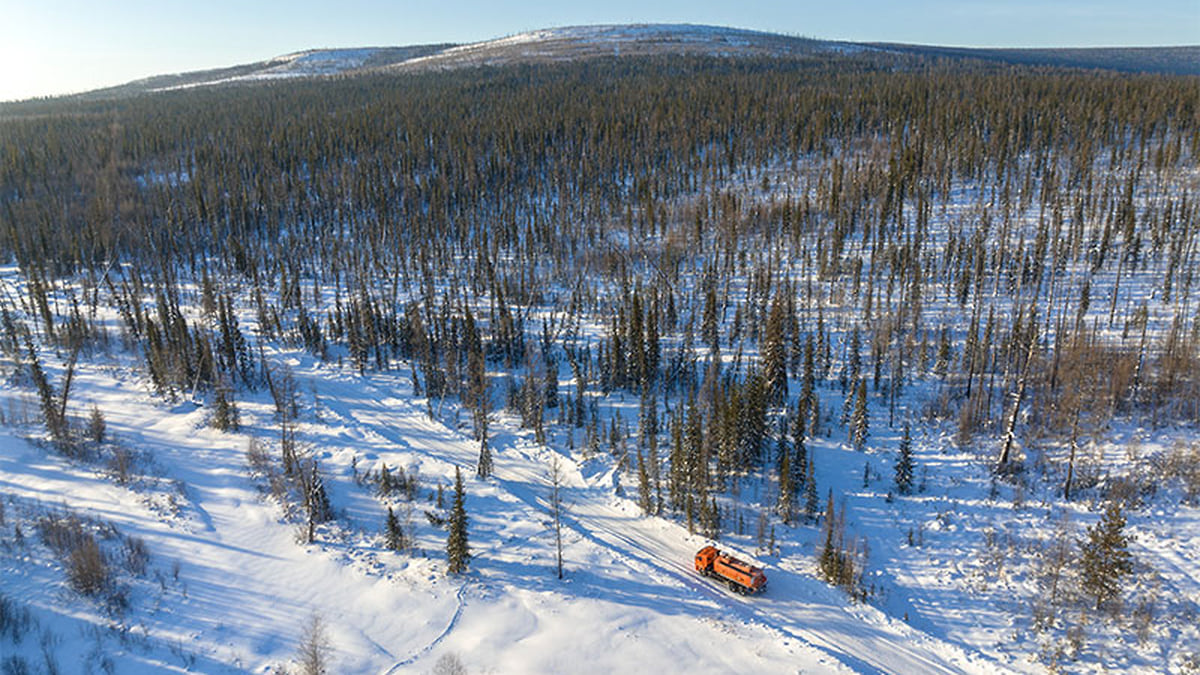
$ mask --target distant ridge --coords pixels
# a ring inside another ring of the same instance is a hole
[[[919,55],[988,60],[1017,65],[1044,66],[1185,75],[1200,75],[1200,45],[1152,47],[1043,48],[974,48],[872,43],[874,47],[891,51]]]
[[[1026,65],[1188,75],[1200,75],[1200,46],[1125,48],[1005,49],[827,41],[744,29],[690,24],[631,24],[558,27],[531,31],[474,43],[305,50],[254,63],[178,74],[161,75],[73,96],[82,99],[115,98],[159,91],[230,84],[377,73],[394,73],[527,63],[561,62],[600,57],[667,55],[699,55],[723,57],[764,57],[795,58],[819,54],[885,53],[948,59],[969,59]]]

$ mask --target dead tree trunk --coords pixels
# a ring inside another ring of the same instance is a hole
[[[1004,471],[1010,463],[1012,445],[1015,439],[1015,428],[1027,386],[1029,373],[1036,345],[1036,324],[1031,322],[1029,335],[1027,339],[1027,347],[1026,356],[1013,398],[1012,408],[1007,420],[1003,443],[997,466],[997,471]]]

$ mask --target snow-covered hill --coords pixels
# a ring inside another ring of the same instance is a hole
[[[90,98],[108,98],[187,88],[286,79],[434,70],[487,65],[557,62],[602,57],[669,55],[796,58],[815,54],[840,55],[873,53],[956,59],[987,60],[1022,64],[1190,74],[1200,74],[1200,47],[1077,49],[979,49],[820,40],[737,28],[687,24],[634,24],[577,26],[542,29],[474,43],[305,50],[254,63],[188,73],[157,76],[81,95]]]
[[[701,25],[652,24],[580,26],[536,30],[496,39],[461,45],[397,48],[315,49],[282,56],[234,72],[218,71],[163,86],[151,86],[152,91],[274,79],[454,68],[459,67],[576,60],[604,56],[678,54],[718,56],[793,56],[829,49],[860,50],[865,48],[844,44],[822,42],[762,32]]]
[[[780,57],[802,55],[824,50],[858,48],[847,44],[823,42],[762,32],[701,25],[648,24],[644,25],[607,25],[564,27],[527,32],[493,40],[459,46],[387,66],[386,70],[399,71],[426,68],[440,68],[572,60],[602,56],[681,54],[725,57],[766,56]]]

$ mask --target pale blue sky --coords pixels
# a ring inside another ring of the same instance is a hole
[[[471,42],[538,28],[578,24],[667,22],[723,25],[830,39],[972,46],[1132,46],[1200,44],[1200,0],[791,0],[673,0],[665,1],[611,0],[576,3],[565,0],[488,1],[484,0],[439,0],[432,2],[365,0],[0,0],[0,100],[82,91],[151,75],[247,63],[306,48],[399,45],[441,42]]]

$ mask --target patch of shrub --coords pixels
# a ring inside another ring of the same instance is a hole
[[[0,593],[0,639],[7,639],[12,642],[19,642],[28,631],[33,628],[35,623],[29,610],[15,601]]]
[[[33,671],[27,660],[20,656],[12,655],[5,658],[0,664],[0,670],[5,675],[32,675]]]
[[[132,453],[127,449],[120,447],[116,447],[112,451],[107,464],[107,468],[118,485],[127,485],[130,481],[134,460]]]
[[[39,518],[36,525],[42,541],[61,558],[69,556],[70,552],[77,548],[86,534],[83,528],[83,523],[78,517],[71,515],[48,514]]]
[[[109,587],[110,579],[110,569],[106,557],[91,534],[84,533],[83,537],[70,552],[67,561],[67,574],[73,588],[78,592],[87,596],[99,595]]]
[[[125,568],[132,576],[144,576],[150,559],[150,554],[143,539],[136,537],[126,537],[124,549],[124,560]]]
[[[1149,478],[1153,483],[1164,484],[1178,481],[1184,490],[1184,500],[1191,505],[1200,505],[1200,444],[1194,443],[1190,445],[1179,443],[1168,451],[1156,455],[1150,459]]]

